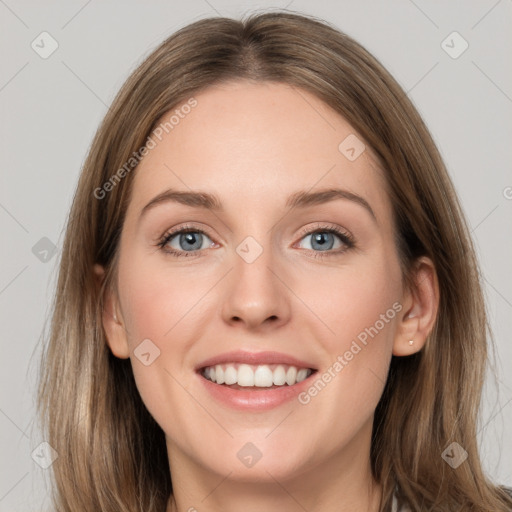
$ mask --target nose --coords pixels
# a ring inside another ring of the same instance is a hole
[[[261,330],[274,329],[286,324],[289,320],[290,314],[290,291],[286,284],[285,270],[277,263],[271,254],[271,250],[265,247],[262,253],[253,261],[247,260],[235,253],[234,257],[233,268],[226,278],[224,293],[225,298],[223,303],[222,314],[224,321],[232,325],[240,324],[251,330]]]

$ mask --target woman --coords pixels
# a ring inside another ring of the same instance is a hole
[[[512,497],[486,479],[480,464],[475,426],[486,361],[486,320],[477,266],[469,233],[444,165],[424,123],[402,89],[376,59],[349,37],[318,19],[282,12],[251,16],[243,21],[220,18],[202,20],[185,27],[162,43],[125,82],[97,133],[82,171],[67,227],[50,338],[45,355],[39,401],[48,441],[60,456],[53,465],[55,510],[155,511],[308,510],[338,511],[439,510],[504,511],[512,508]]]

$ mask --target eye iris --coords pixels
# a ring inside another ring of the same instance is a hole
[[[201,239],[202,235],[198,233],[184,233],[186,234],[181,234],[180,237],[179,241],[181,247],[185,240],[187,244],[191,244],[193,245],[189,245],[188,249],[184,247],[184,250],[189,250],[200,249],[200,248],[202,244],[202,240]]]
[[[316,247],[322,250],[328,250],[332,248],[334,242],[333,239],[333,235],[330,233],[324,233],[321,232],[314,234],[313,237],[312,247],[315,249],[315,244],[319,244],[319,247]],[[326,237],[330,237],[330,241],[326,241]]]

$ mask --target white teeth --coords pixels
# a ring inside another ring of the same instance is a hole
[[[305,368],[298,369],[294,366],[280,365],[259,365],[237,364],[221,364],[204,368],[203,376],[214,383],[228,385],[237,384],[243,387],[263,387],[282,386],[286,384],[290,386],[305,380],[313,371]]]
[[[246,387],[254,386],[254,373],[252,369],[249,365],[243,364],[238,368],[238,385]]]
[[[286,381],[288,385],[292,385],[296,383],[297,369],[292,366],[288,368],[286,375]]]
[[[307,369],[301,369],[297,372],[297,376],[296,378],[297,382],[300,382],[306,379],[307,375]]]
[[[271,387],[273,384],[273,373],[268,366],[258,366],[254,374],[254,385],[258,387]]]
[[[237,383],[238,377],[238,373],[236,369],[232,366],[227,366],[224,373],[224,380],[226,385],[231,385]],[[216,382],[216,375],[210,375],[210,379],[214,382]]]
[[[280,365],[274,370],[273,375],[273,384],[276,385],[284,385],[286,381],[286,372],[285,368],[281,365]]]
[[[219,384],[223,384],[225,379],[224,374],[224,372],[221,366],[222,365],[216,365],[215,368],[215,374],[216,382]]]

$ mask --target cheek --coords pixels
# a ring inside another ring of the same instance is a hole
[[[317,377],[327,384],[318,383],[308,390],[301,400],[303,404],[311,403],[322,409],[326,421],[340,429],[348,429],[358,425],[372,414],[380,398],[386,380],[399,313],[402,309],[400,268],[394,262],[379,264],[386,259],[379,258],[358,266],[342,268],[339,272],[321,273],[310,277],[309,285],[308,305],[329,329],[322,327],[324,333],[319,340],[326,355],[325,364]],[[338,413],[342,409],[351,411],[351,422]],[[337,404],[333,410],[324,409],[326,403]]]
[[[368,329],[375,327],[385,335],[392,335],[397,311],[393,306],[401,298],[401,285],[396,269],[388,268],[381,268],[377,265],[368,265],[364,267],[345,269],[338,272],[320,273],[311,277],[307,302],[324,325],[328,326],[330,334],[325,338],[329,344],[330,352],[341,349],[358,337],[363,338]]]
[[[197,339],[201,337],[201,331],[210,301],[204,296],[219,278],[213,275],[212,280],[192,269],[169,270],[169,265],[164,262],[141,255],[120,262],[119,271],[119,288],[123,314],[134,374],[140,394],[151,412],[158,416],[158,404],[166,402],[174,404],[181,392],[181,387],[173,380],[172,375],[183,380],[182,369],[188,365],[187,355]],[[149,353],[145,361],[149,363],[146,367],[138,356]]]
[[[181,377],[177,369],[182,367],[188,347],[187,337],[184,333],[190,320],[194,318],[195,308],[190,309],[197,301],[198,287],[191,286],[191,280],[176,272],[171,276],[162,267],[142,258],[120,262],[119,273],[119,288],[126,331],[131,353],[130,357],[137,388],[144,403],[151,414],[160,425],[168,427],[168,410],[182,410],[186,399],[180,386],[175,379]]]
[[[122,309],[131,348],[145,338],[149,338],[159,345],[165,344],[165,340],[173,339],[173,334],[183,327],[185,318],[200,298],[204,286],[199,286],[193,274],[189,272],[181,272],[175,271],[171,275],[167,269],[158,264],[150,264],[141,258],[140,265],[135,260],[120,268],[119,278],[122,301]]]

